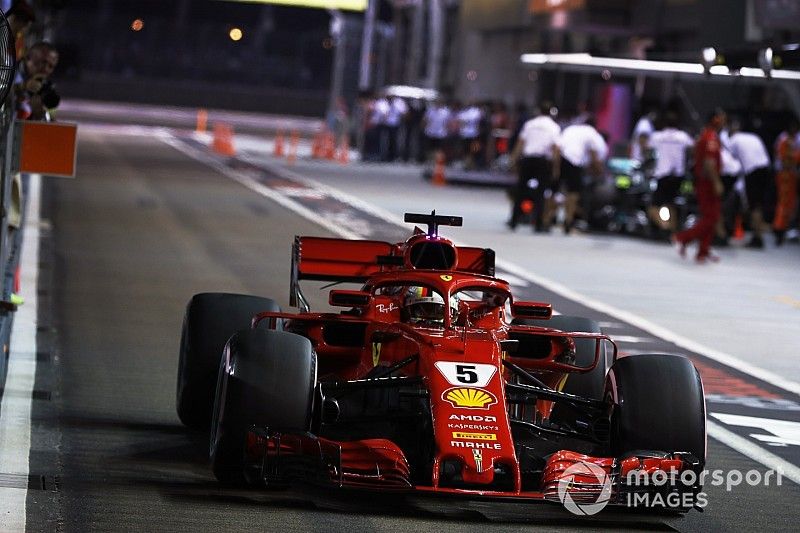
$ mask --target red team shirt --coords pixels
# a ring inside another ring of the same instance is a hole
[[[721,167],[721,148],[719,138],[717,132],[712,128],[706,127],[702,132],[695,146],[695,152],[694,173],[696,178],[695,183],[696,191],[700,202],[711,200],[716,197],[712,181],[705,176],[704,163],[707,158],[713,158],[718,175]]]

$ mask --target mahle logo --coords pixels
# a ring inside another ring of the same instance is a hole
[[[557,491],[559,499],[566,509],[576,515],[593,515],[599,513],[610,501],[612,490],[612,481],[603,468],[595,464],[581,461],[574,464],[565,470],[558,481]],[[571,495],[573,487],[579,490],[581,495],[589,496],[593,493],[583,489],[585,484],[602,487],[594,502],[584,502],[581,496],[580,503],[576,502]]]

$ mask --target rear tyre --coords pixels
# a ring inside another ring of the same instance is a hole
[[[610,425],[610,438],[611,452],[617,457],[637,451],[649,450],[669,452],[690,452],[704,465],[706,454],[706,415],[702,381],[696,369],[687,358],[670,355],[644,354],[621,358],[614,363],[608,375],[606,393],[611,408]]]
[[[237,332],[226,344],[220,361],[212,423],[209,452],[213,473],[220,482],[239,485],[248,483],[247,436],[253,426],[274,430],[294,432],[305,432],[311,429],[313,398],[316,382],[316,357],[309,339],[289,332],[269,330],[247,330]]]
[[[235,331],[248,327],[251,319],[255,314],[268,311],[279,312],[280,308],[274,300],[255,296],[221,293],[202,293],[194,296],[188,303],[184,318],[180,346],[176,399],[177,412],[180,419],[185,425],[193,429],[204,430],[209,428],[212,414],[220,355],[226,342]]]

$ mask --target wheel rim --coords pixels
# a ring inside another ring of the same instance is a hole
[[[226,344],[220,362],[216,388],[214,405],[212,415],[211,425],[210,444],[209,448],[211,458],[216,454],[220,433],[220,427],[224,420],[225,400],[227,389],[227,377],[228,379],[227,365],[230,355],[230,349],[228,344]]]

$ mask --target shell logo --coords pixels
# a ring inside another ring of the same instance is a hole
[[[454,407],[472,409],[487,409],[498,402],[496,398],[491,392],[476,388],[451,388],[443,393],[442,398],[450,403]]]

